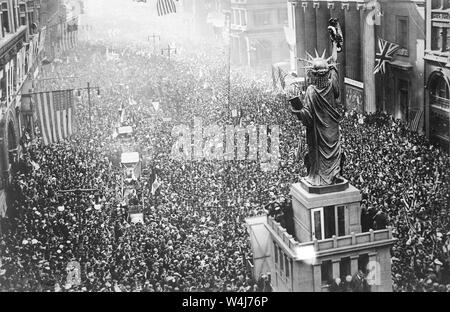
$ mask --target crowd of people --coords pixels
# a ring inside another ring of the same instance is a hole
[[[252,254],[244,218],[265,214],[267,204],[287,202],[291,185],[307,172],[296,153],[302,134],[299,124],[287,108],[285,98],[270,91],[266,81],[249,79],[237,72],[229,76],[222,58],[209,52],[169,59],[163,56],[151,55],[139,48],[116,50],[119,59],[112,61],[105,56],[107,49],[104,43],[84,43],[53,68],[61,77],[78,76],[102,88],[101,96],[93,96],[92,117],[87,107],[85,93],[76,100],[76,133],[69,140],[46,146],[41,145],[38,132],[34,141],[23,142],[23,154],[15,169],[15,174],[9,194],[14,194],[7,218],[2,220],[0,291],[236,291],[240,292],[268,290],[267,275],[256,281],[251,272]],[[424,137],[406,130],[404,125],[381,113],[368,116],[362,121],[359,115],[348,113],[342,122],[343,144],[348,158],[343,173],[363,194],[362,209],[373,217],[379,212],[386,214],[385,222],[394,227],[394,236],[399,239],[391,251],[394,291],[450,291],[449,158],[445,153],[428,143]],[[171,150],[175,140],[171,132],[175,125],[186,124],[193,128],[194,117],[201,117],[204,124],[230,125],[235,123],[232,109],[241,110],[241,125],[279,125],[281,160],[276,172],[263,170],[258,160],[211,161],[185,161],[171,158]],[[121,168],[114,160],[120,147],[112,134],[120,117],[119,109],[126,106],[126,124],[133,127],[135,141],[145,156],[143,172],[156,172],[161,184],[158,192],[152,194],[151,179],[144,175],[136,186],[137,205],[144,199],[145,224],[130,224],[127,209],[122,205]],[[81,283],[67,283],[66,264],[77,260],[81,265]],[[73,81],[48,81],[47,89],[69,88]],[[61,190],[93,189],[93,192],[61,192]],[[151,104],[159,101],[159,108]]]

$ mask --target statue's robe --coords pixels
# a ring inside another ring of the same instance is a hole
[[[342,117],[336,104],[336,100],[339,96],[339,78],[337,70],[333,67],[330,71],[330,76],[328,84],[324,88],[320,89],[311,84],[307,89],[303,108],[295,113],[306,127],[306,131],[308,148],[308,154],[305,162],[308,168],[308,175],[306,179],[309,183],[316,186],[334,184],[336,176],[339,176],[341,169],[341,143],[339,123]]]

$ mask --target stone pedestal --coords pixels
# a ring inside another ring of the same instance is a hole
[[[347,189],[325,194],[319,194],[309,193],[306,188],[299,183],[292,185],[291,191],[292,199],[296,239],[297,238],[300,242],[308,242],[313,240],[312,233],[313,226],[311,216],[311,210],[318,208],[323,208],[331,206],[345,206],[345,235],[350,235],[352,232],[356,234],[361,232],[360,217],[361,212],[360,207],[361,195],[359,190],[350,184]]]

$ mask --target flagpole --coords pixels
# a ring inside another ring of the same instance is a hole
[[[91,109],[91,105],[90,88],[90,82],[87,82],[88,99],[89,113],[89,134],[91,140],[92,138],[92,122]]]

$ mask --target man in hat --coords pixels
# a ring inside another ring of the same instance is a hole
[[[377,213],[374,218],[374,226],[376,230],[380,230],[385,229],[388,223],[388,218],[384,208],[377,212]]]

